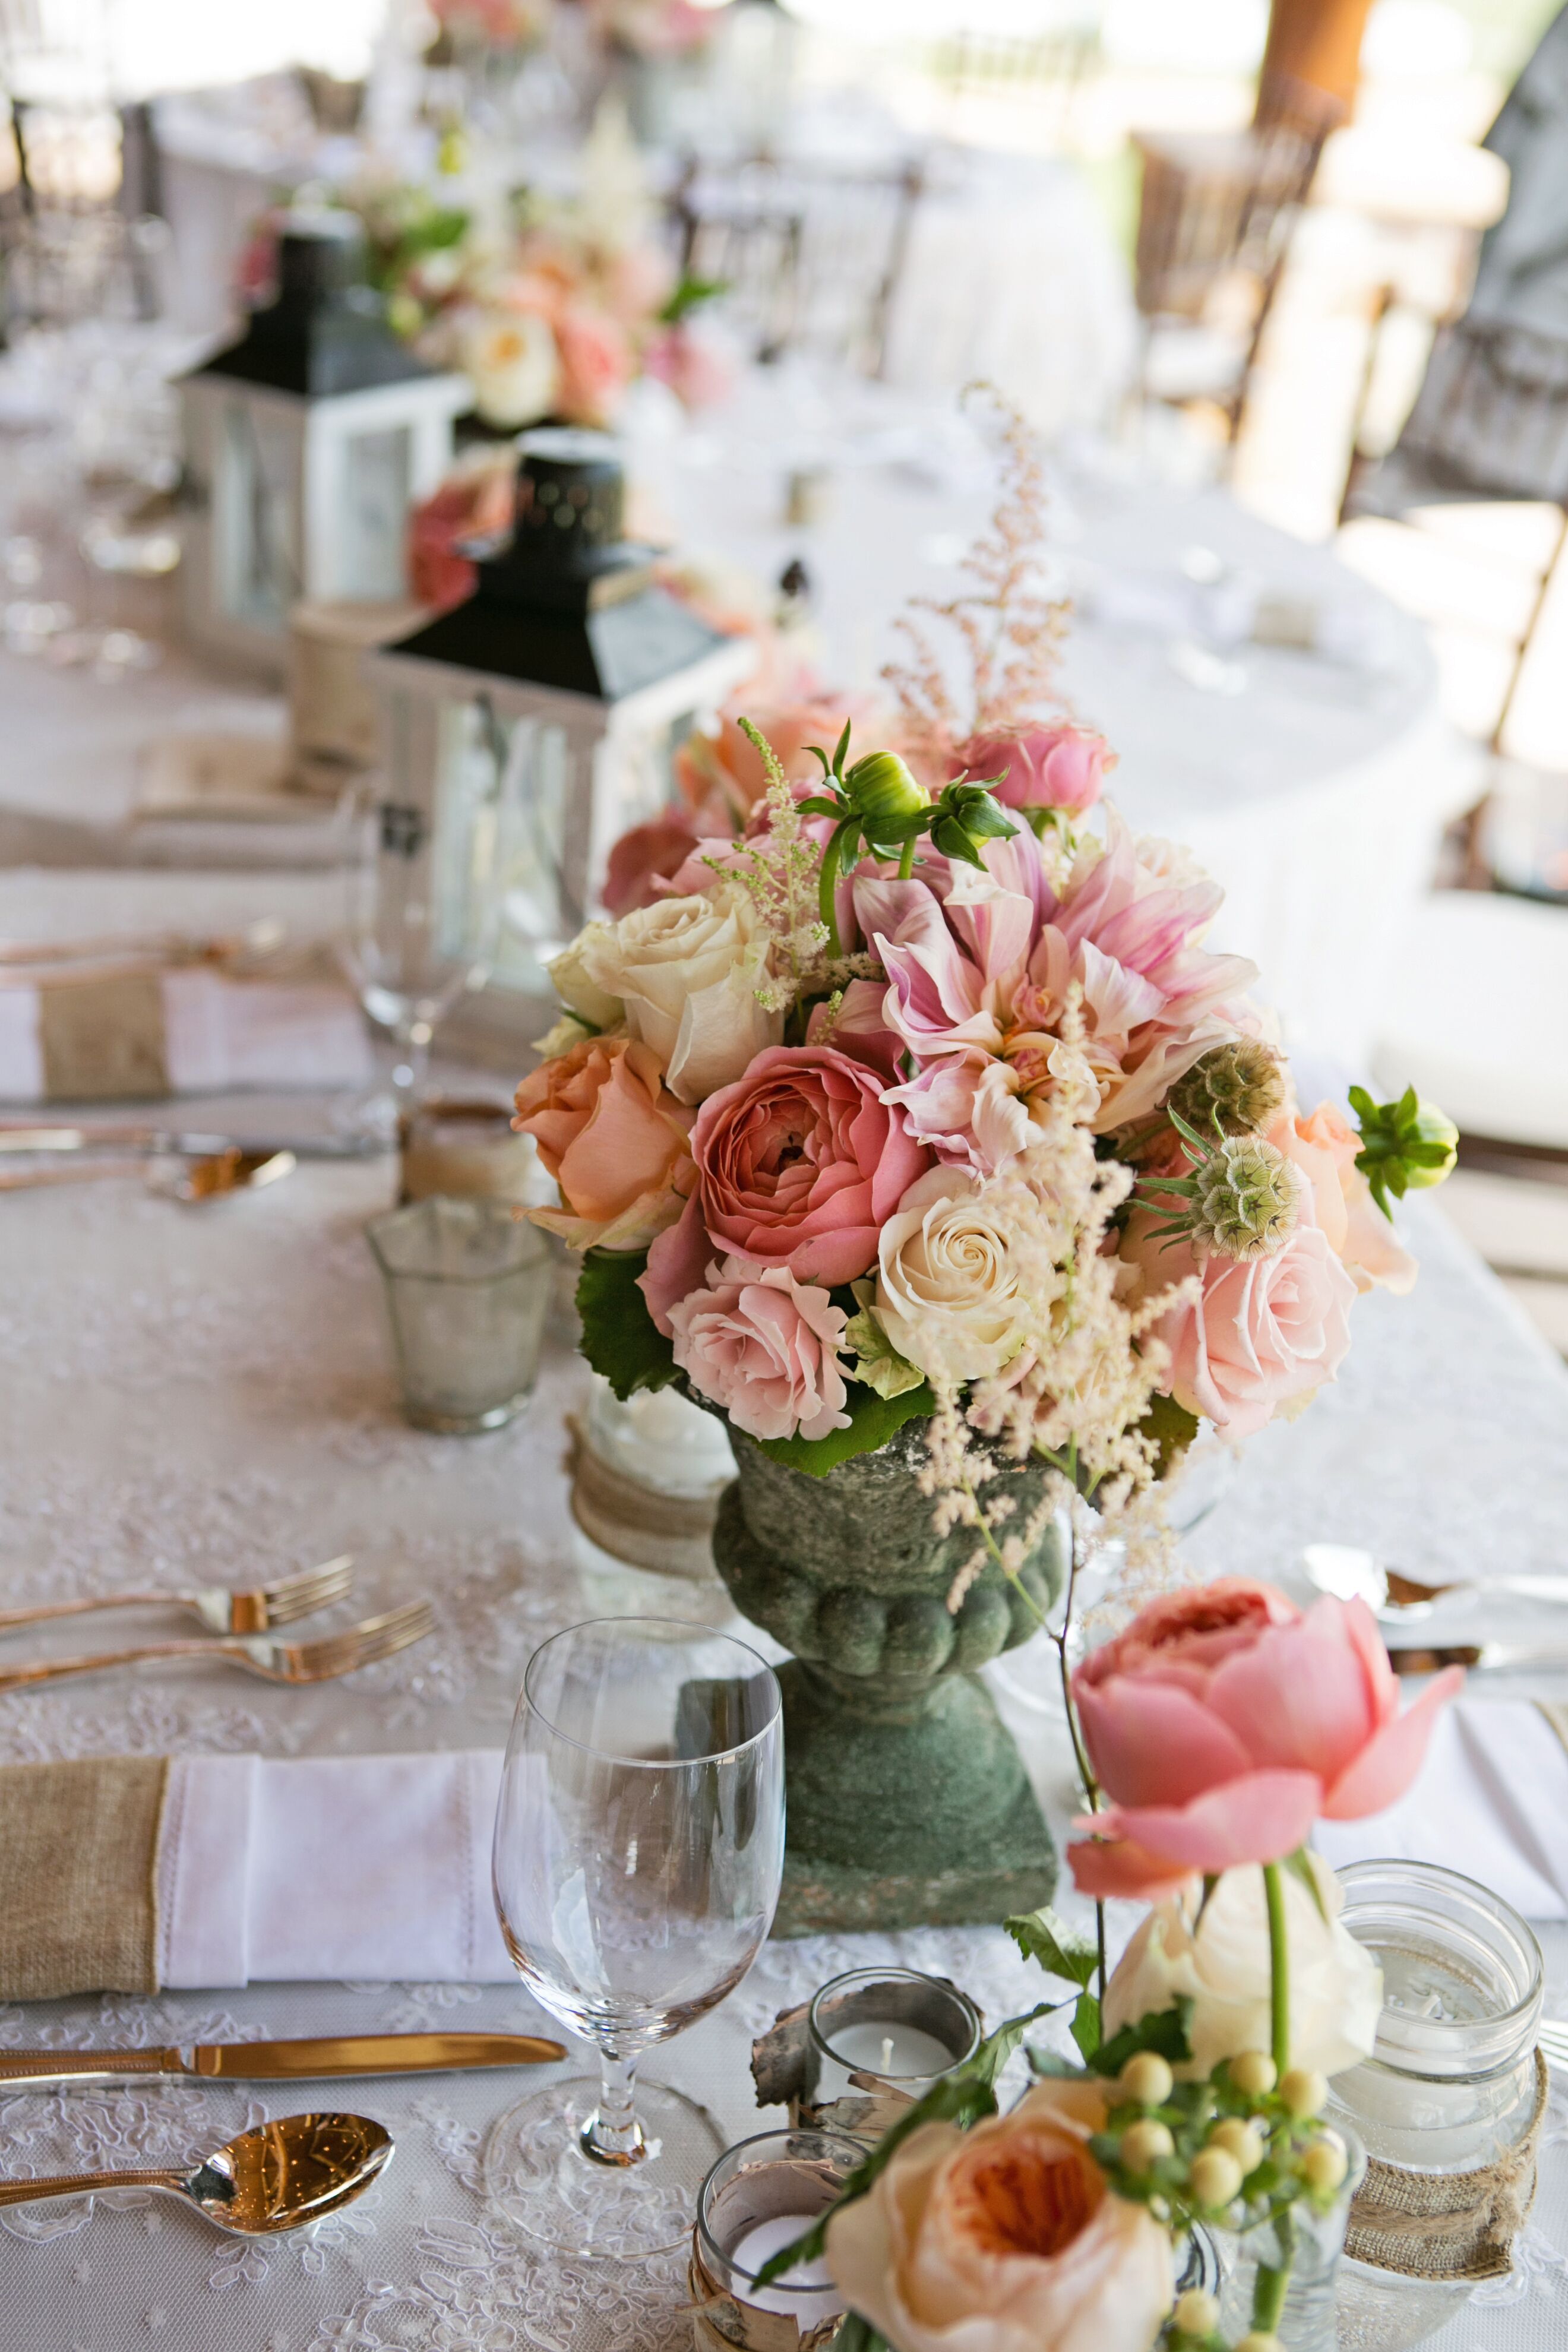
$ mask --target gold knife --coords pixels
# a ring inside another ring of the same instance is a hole
[[[435,2032],[333,2037],[124,2050],[0,2050],[0,2084],[37,2086],[110,2081],[127,2076],[219,2081],[317,2080],[335,2077],[468,2070],[552,2063],[567,2055],[563,2044],[541,2037],[506,2033]]]
[[[1388,1655],[1394,1673],[1400,1675],[1425,1675],[1453,1665],[1482,1673],[1568,1668],[1568,1646],[1561,1643],[1512,1643],[1485,1642],[1473,1644],[1389,1647]]]

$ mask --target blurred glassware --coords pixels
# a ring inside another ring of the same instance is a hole
[[[633,2260],[681,2244],[690,2231],[700,2185],[724,2143],[710,2116],[665,2085],[633,2085],[640,2054],[702,2018],[741,1983],[767,1935],[778,1899],[784,1852],[783,1703],[776,1678],[756,1652],[721,1633],[667,1620],[630,1618],[578,1625],[544,1644],[530,1662],[509,1742],[494,1837],[494,1885],[504,1937],[525,1985],[553,2016],[598,2048],[601,2077],[561,2081],[513,2108],[495,2124],[485,2155],[486,2185],[505,2213],[530,2236],[580,2256]]]
[[[435,1197],[373,1219],[366,1236],[385,1280],[388,1307],[402,1380],[405,1417],[416,1426],[450,1434],[473,1434],[504,1426],[521,1412],[534,1385],[553,1280],[553,1259],[543,1235],[514,1215],[510,1203],[491,1200]]]

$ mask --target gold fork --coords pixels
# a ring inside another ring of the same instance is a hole
[[[434,1618],[428,1601],[417,1600],[344,1631],[307,1643],[292,1643],[261,1637],[178,1640],[85,1656],[39,1661],[0,1670],[0,1692],[142,1661],[188,1657],[222,1660],[272,1682],[298,1685],[336,1678],[390,1656],[421,1640],[433,1630]]]
[[[311,1614],[347,1596],[353,1582],[353,1555],[341,1555],[319,1566],[248,1590],[205,1588],[186,1591],[131,1590],[0,1610],[0,1631],[109,1609],[153,1607],[179,1608],[194,1612],[214,1633],[259,1633]]]

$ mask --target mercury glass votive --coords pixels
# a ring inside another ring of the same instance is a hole
[[[519,1412],[534,1385],[552,1283],[552,1257],[544,1237],[502,1201],[435,1197],[372,1220],[366,1236],[384,1275],[406,1417],[414,1425],[447,1433],[475,1433],[501,1427]]]
[[[700,2191],[690,2266],[694,2337],[700,2352],[722,2352],[725,2347],[741,2347],[742,2352],[779,2352],[792,2341],[784,2322],[795,2322],[795,2340],[808,2352],[822,2352],[837,2336],[846,2305],[821,2260],[803,2265],[763,2287],[755,2276],[773,2255],[805,2233],[838,2196],[848,2175],[866,2158],[863,2144],[845,2135],[805,2128],[761,2133],[731,2147],[711,2168]]]
[[[937,2078],[974,2053],[981,2038],[981,2015],[967,1996],[945,1980],[909,1970],[868,1969],[842,1974],[821,1988],[809,2005],[802,2107],[820,2107],[854,2092],[851,2074],[874,2076],[888,2089],[918,2100]]]
[[[1527,2170],[1541,2094],[1535,2049],[1542,2000],[1543,1963],[1537,1938],[1524,1919],[1489,1888],[1437,1865],[1374,1859],[1340,1871],[1345,1898],[1341,1923],[1376,1959],[1384,1974],[1384,2002],[1372,2056],[1333,2078],[1327,2120],[1342,2116],[1358,2132],[1373,2162],[1364,2196],[1388,2203],[1377,2168],[1395,2168],[1434,2213],[1433,2242],[1461,2229],[1465,2210],[1488,2204],[1489,2191],[1479,2179],[1495,2166]],[[1413,2247],[1408,2268],[1359,2259],[1374,2220],[1352,2206],[1347,2257],[1341,2273],[1341,2343],[1347,2352],[1396,2352],[1445,2326],[1479,2283],[1479,2275],[1431,2275],[1447,2256],[1429,2243]]]

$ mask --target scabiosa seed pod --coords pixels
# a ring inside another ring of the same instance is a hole
[[[1199,1133],[1236,1135],[1262,1132],[1286,1106],[1285,1080],[1279,1058],[1268,1046],[1253,1038],[1238,1037],[1209,1049],[1177,1083],[1170,1097],[1171,1106]]]
[[[1256,1260],[1272,1255],[1289,1237],[1297,1224],[1299,1181],[1296,1170],[1279,1150],[1255,1136],[1230,1137],[1194,1172],[1191,1226],[1195,1240],[1237,1260]]]

